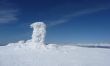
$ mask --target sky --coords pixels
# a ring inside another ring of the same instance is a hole
[[[0,45],[5,45],[10,42],[15,42],[20,40],[24,40],[31,39],[32,29],[29,25],[34,22],[44,22],[47,24],[47,28],[46,43],[110,43],[110,0],[0,0]]]

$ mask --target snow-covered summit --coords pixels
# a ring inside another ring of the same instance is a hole
[[[110,54],[110,49],[100,48],[91,48],[81,47],[69,45],[64,45],[60,46],[62,45],[51,44],[45,45],[45,39],[46,29],[46,25],[42,22],[37,22],[32,24],[31,25],[32,29],[33,27],[32,39],[25,41],[19,41],[16,43],[10,43],[6,46],[1,46],[0,49],[0,66],[110,66],[110,56],[109,58]]]

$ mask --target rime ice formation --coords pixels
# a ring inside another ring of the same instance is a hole
[[[45,42],[46,29],[46,25],[42,22],[36,22],[30,25],[33,29],[32,38],[32,40],[31,38],[33,45],[34,43],[34,46],[40,47],[44,47],[45,43],[44,40]]]
[[[10,43],[6,46],[11,46],[24,47],[38,48],[41,48],[39,47],[45,48],[45,44],[44,40],[45,42],[46,30],[46,24],[45,24],[42,22],[36,22],[34,23],[33,23],[30,25],[32,29],[33,27],[32,39],[25,41],[22,40],[17,42],[18,43]]]

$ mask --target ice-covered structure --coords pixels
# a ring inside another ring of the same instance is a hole
[[[38,48],[44,47],[43,48],[45,47],[45,43],[44,40],[45,42],[46,30],[46,24],[42,22],[34,22],[36,23],[33,23],[30,25],[32,29],[33,27],[32,39],[26,41],[22,40],[17,42],[18,43],[10,43],[6,46],[11,46],[24,47]]]
[[[45,24],[42,22],[36,22],[30,25],[33,29],[32,38],[31,40],[33,45],[33,46],[40,47],[44,47],[45,46],[45,42],[43,41],[45,41],[46,31],[46,24]]]

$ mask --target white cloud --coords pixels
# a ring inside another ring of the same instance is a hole
[[[52,21],[49,25],[49,27],[57,25],[62,24],[69,21],[67,20],[69,19],[58,19],[60,20]]]
[[[17,20],[17,14],[18,10],[13,8],[11,4],[10,6],[11,3],[6,2],[2,1],[0,1],[1,2],[0,5],[0,23],[7,23],[12,22]]]
[[[57,20],[53,21],[49,24],[49,26],[53,26],[65,23],[69,22],[70,19],[71,21],[71,18],[80,16],[85,14],[89,14],[97,12],[104,10],[106,10],[110,8],[108,7],[98,7],[100,8],[87,9],[75,12],[71,14],[68,14]]]

